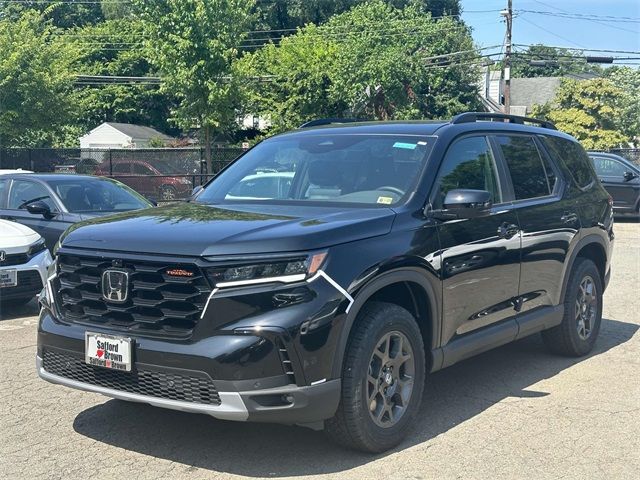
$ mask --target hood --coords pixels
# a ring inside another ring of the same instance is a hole
[[[346,208],[315,206],[254,205],[216,206],[188,203],[181,203],[98,218],[78,223],[68,229],[60,244],[65,247],[160,254],[204,256],[290,252],[321,249],[333,245],[386,234],[390,231],[395,214],[390,208]]]
[[[0,220],[0,248],[7,253],[16,253],[24,251],[26,246],[27,247],[31,245],[40,239],[40,235],[30,228],[21,224],[5,220]]]

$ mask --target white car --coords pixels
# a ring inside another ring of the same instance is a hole
[[[33,172],[29,170],[17,169],[0,169],[0,175],[11,174],[20,174],[33,173]]]
[[[42,237],[29,227],[5,220],[0,220],[0,303],[5,304],[9,303],[16,304],[27,303],[41,291],[47,280],[47,269],[52,262],[52,258]]]

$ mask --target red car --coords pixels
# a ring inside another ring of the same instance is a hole
[[[175,169],[167,162],[162,161],[118,160],[112,160],[110,173],[109,168],[109,163],[104,164],[96,170],[95,175],[110,176],[129,186],[141,194],[153,200],[170,201],[187,197],[191,194],[193,187],[191,178],[183,176],[176,176]]]

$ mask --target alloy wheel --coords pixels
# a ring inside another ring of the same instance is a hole
[[[415,359],[409,340],[402,332],[394,331],[385,334],[378,342],[370,358],[366,384],[366,390],[370,416],[376,425],[385,428],[391,427],[397,423],[407,410],[413,391],[415,371]]]
[[[579,286],[575,306],[575,313],[576,325],[579,337],[583,340],[586,340],[590,337],[594,327],[597,314],[598,301],[597,297],[596,286],[591,276],[585,276]]]

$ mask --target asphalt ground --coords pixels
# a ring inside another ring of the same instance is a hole
[[[382,455],[366,455],[342,449],[327,441],[322,433],[296,427],[218,421],[207,416],[183,413],[115,400],[46,383],[35,376],[36,310],[35,302],[14,311],[3,310],[0,319],[0,479],[122,479],[192,479],[246,477],[282,478],[303,476],[348,479],[454,479],[544,479],[640,478],[640,277],[640,223],[617,222],[612,280],[604,298],[604,315],[599,339],[591,355],[577,360],[547,354],[538,334],[476,357],[429,376],[420,418],[408,439],[397,448]]]

